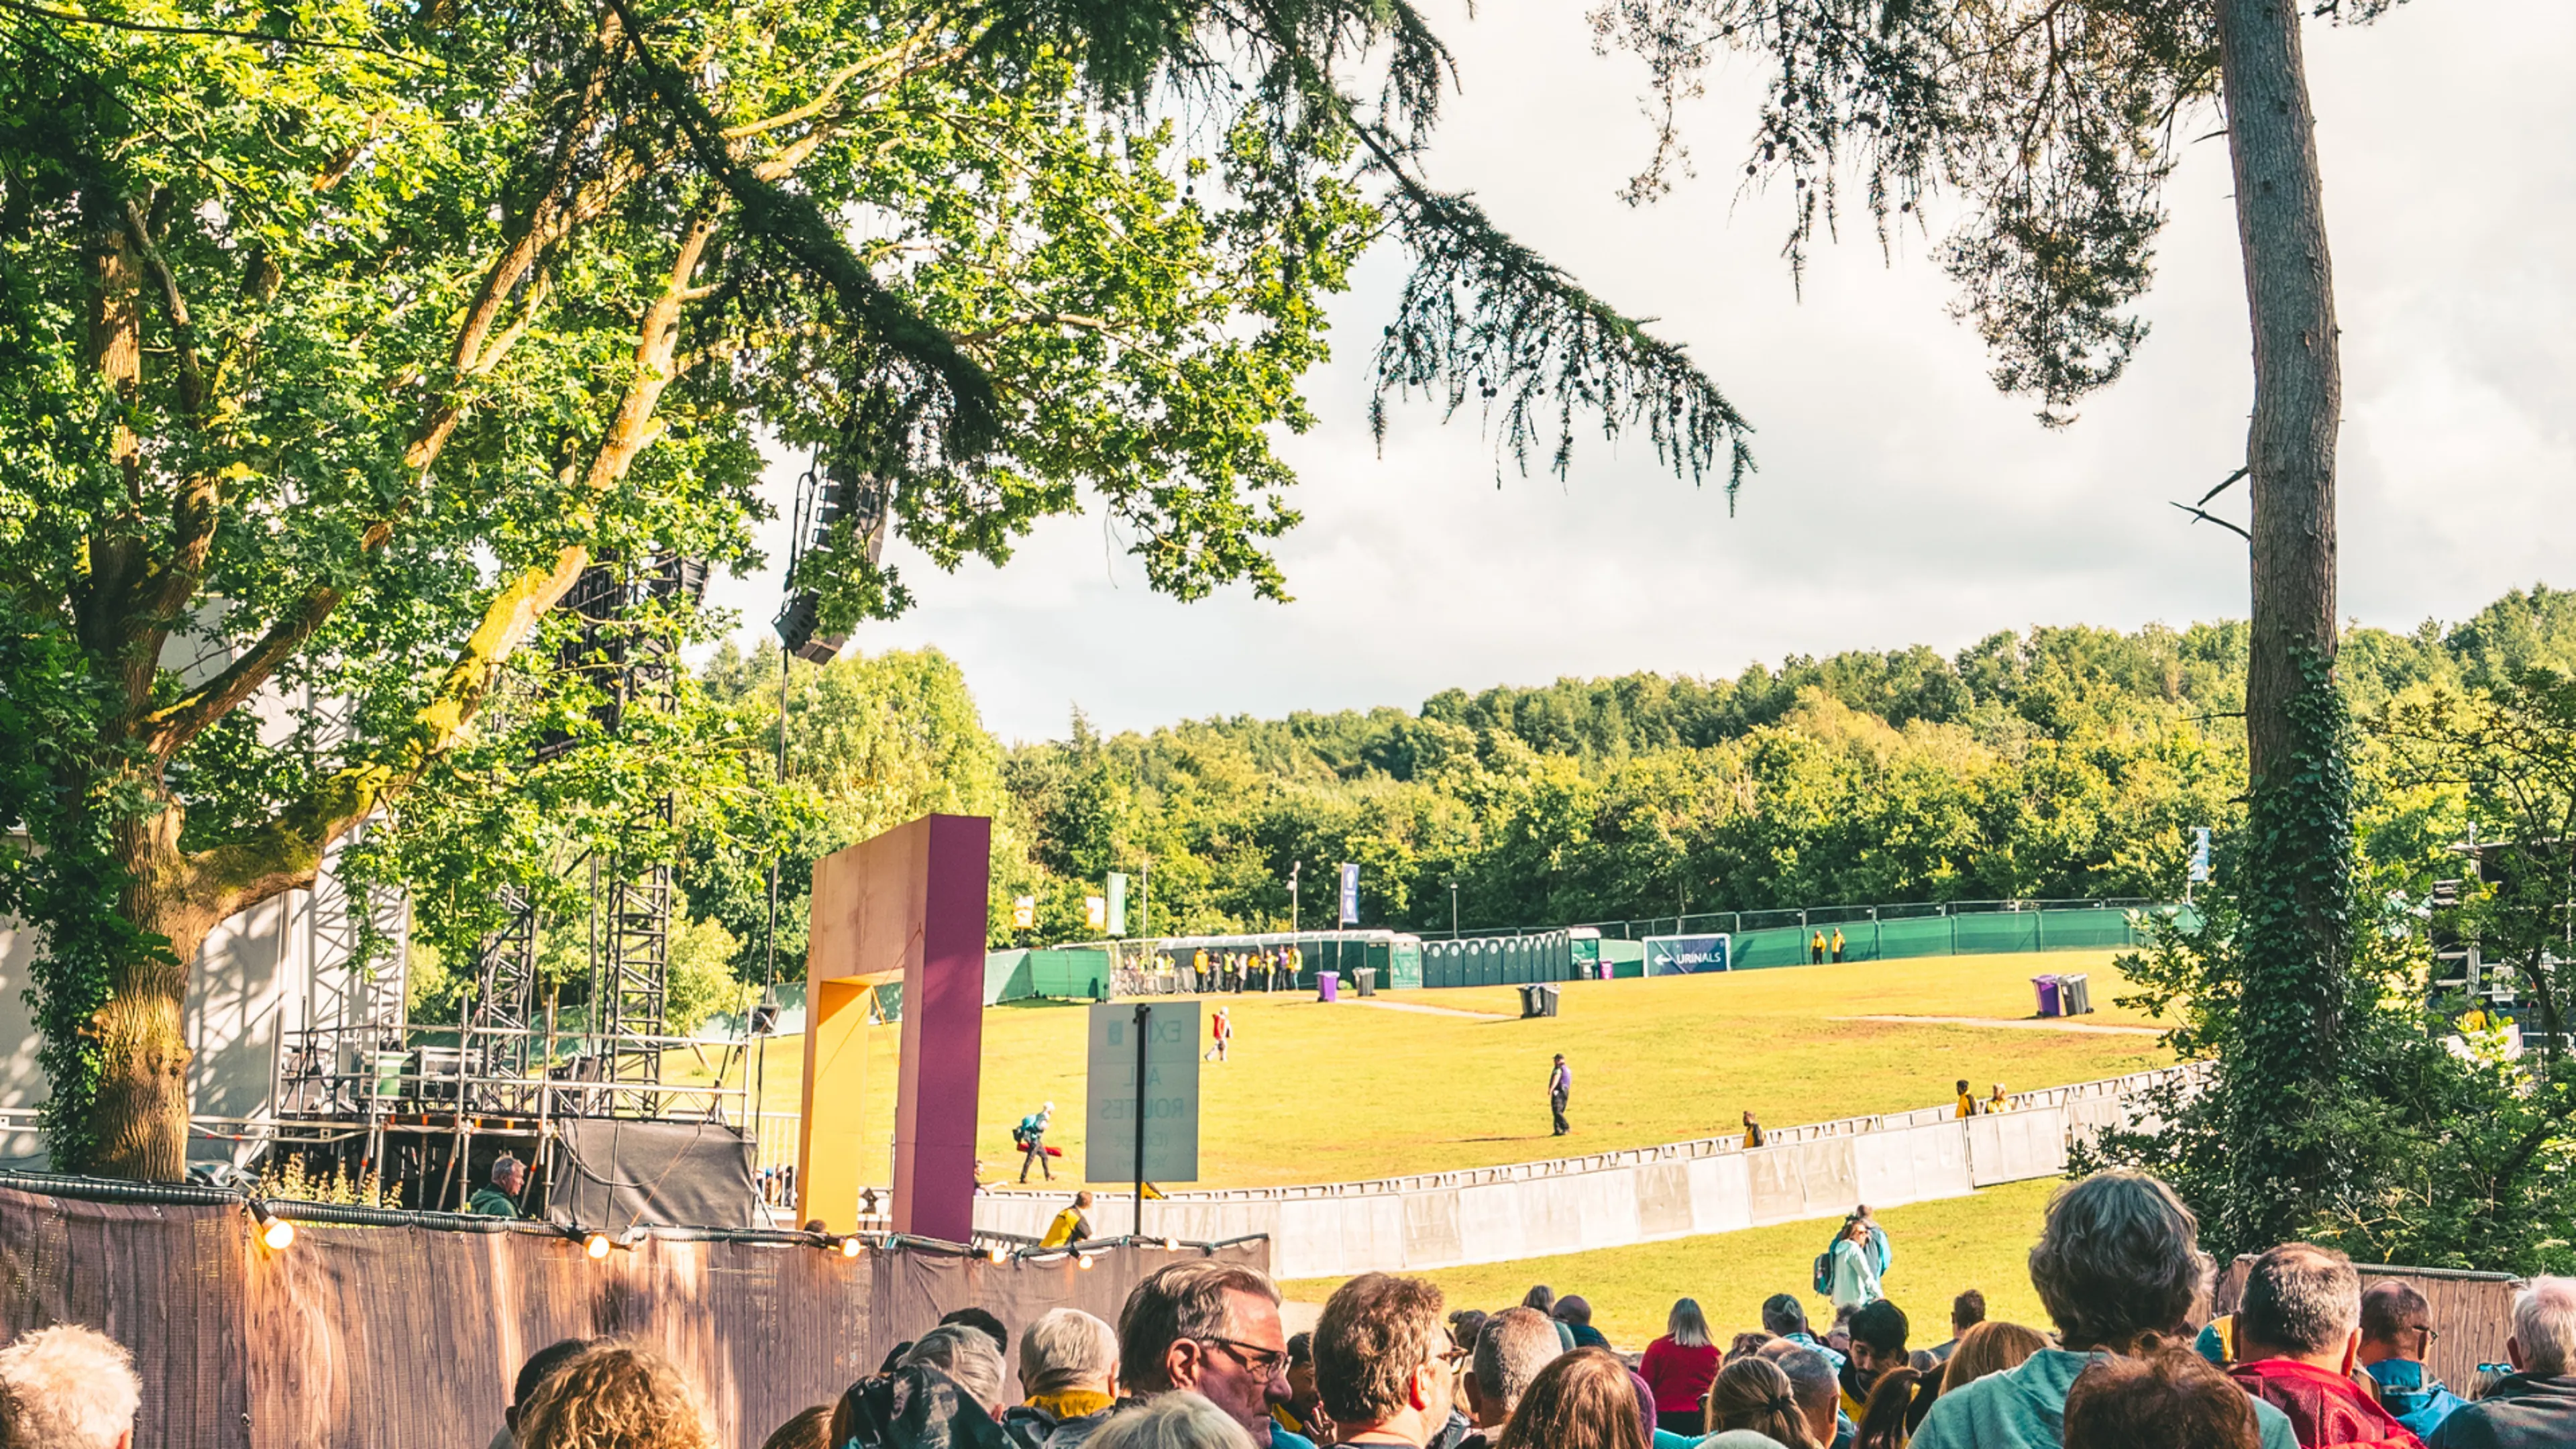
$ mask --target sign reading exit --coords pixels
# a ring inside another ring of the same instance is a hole
[[[1089,1035],[1085,1178],[1098,1183],[1145,1181],[1159,1183],[1196,1182],[1199,1139],[1199,1070],[1207,1032],[1197,1001],[1142,1003],[1130,1000],[1098,1004],[1089,1008]],[[1144,1157],[1141,1172],[1135,1163],[1139,1050],[1137,1012],[1145,1010],[1143,1062]]]

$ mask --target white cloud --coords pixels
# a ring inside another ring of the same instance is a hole
[[[2041,430],[2025,401],[1993,392],[1978,338],[1946,316],[1952,290],[1917,235],[1886,265],[1864,229],[1819,255],[1800,299],[1776,254],[1786,215],[1777,199],[1738,199],[1732,179],[1757,79],[1739,64],[1690,117],[1701,174],[1657,207],[1632,211],[1613,196],[1648,145],[1632,61],[1593,57],[1578,5],[1559,3],[1444,17],[1467,89],[1448,105],[1431,169],[1602,294],[1685,344],[1755,426],[1760,466],[1730,519],[1722,490],[1673,480],[1641,449],[1583,445],[1570,482],[1503,471],[1472,420],[1403,407],[1381,458],[1365,426],[1365,358],[1397,273],[1377,258],[1336,314],[1341,357],[1308,381],[1323,426],[1287,443],[1308,523],[1279,549],[1298,602],[1274,607],[1236,593],[1188,606],[1152,594],[1094,517],[1051,521],[1005,570],[906,568],[922,607],[905,621],[863,629],[857,648],[937,644],[961,660],[992,725],[1016,738],[1058,733],[1076,702],[1109,727],[1149,726],[1189,715],[1415,703],[1436,690],[1644,669],[1729,674],[1753,659],[1920,642],[1953,650],[1997,628],[2080,621],[2125,627],[2242,614],[2245,564],[2237,539],[2168,508],[2225,475],[2242,455],[2249,355],[2224,143],[2197,145],[2172,184],[2149,340],[2129,376],[2065,432]],[[2460,617],[2510,586],[2549,577],[2576,537],[2564,500],[2576,469],[2566,404],[2576,372],[2569,247],[2576,225],[2576,99],[2560,72],[2576,45],[2576,9],[2552,0],[2418,0],[2372,28],[2308,30],[2347,364],[2341,525],[2344,612],[2375,624]],[[718,589],[755,626],[774,609],[775,573]]]

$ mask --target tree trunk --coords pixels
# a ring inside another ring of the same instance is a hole
[[[2247,456],[2252,518],[2250,655],[2246,704],[2249,768],[2248,814],[2236,885],[2245,910],[2240,935],[2242,1061],[2230,1066],[2227,1106],[2235,1181],[2223,1234],[2235,1248],[2262,1247],[2292,1235],[2334,1194],[2341,1157],[2328,1124],[2340,1089],[2339,1043],[2346,1000],[2351,788],[2343,751],[2344,716],[2332,673],[2337,648],[2334,471],[2340,400],[2338,340],[2314,130],[2294,0],[2219,0],[2221,64],[2252,333],[2255,387]]]
[[[185,997],[194,958],[217,919],[186,893],[188,866],[177,845],[184,812],[174,803],[155,814],[120,821],[114,829],[115,849],[128,876],[121,911],[146,936],[141,948],[123,951],[109,965],[110,997],[91,1020],[99,1064],[88,1160],[71,1166],[95,1174],[142,1181],[176,1181],[185,1178],[190,1054],[184,1027]],[[166,953],[150,949],[154,937],[167,939]]]

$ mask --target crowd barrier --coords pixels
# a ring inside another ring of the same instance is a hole
[[[1285,1278],[1334,1277],[1370,1270],[1421,1270],[1629,1245],[1835,1215],[1864,1202],[1875,1208],[1962,1195],[1995,1184],[2061,1175],[2072,1146],[2107,1127],[2151,1120],[2153,1089],[2170,1083],[2195,1092],[2208,1069],[2196,1064],[2022,1094],[2009,1111],[1958,1120],[1950,1105],[1774,1130],[1757,1149],[1731,1136],[1577,1157],[1356,1183],[1172,1193],[1147,1203],[1145,1233],[1213,1239],[1256,1233],[1269,1237],[1274,1270]],[[1004,1189],[977,1198],[978,1230],[1038,1234],[1062,1204],[1062,1194]],[[1135,1206],[1128,1194],[1097,1194],[1093,1221],[1126,1227]]]
[[[1133,1283],[1181,1254],[1207,1254],[1267,1270],[1267,1247],[1259,1241],[1181,1246],[1102,1244],[1085,1264],[1068,1255],[992,1258],[963,1246],[893,1239],[850,1258],[804,1234],[656,1233],[589,1259],[581,1242],[542,1227],[432,1215],[337,1211],[378,1220],[362,1226],[304,1220],[285,1250],[265,1247],[237,1198],[207,1189],[143,1190],[129,1184],[71,1184],[0,1175],[0,1337],[65,1321],[99,1327],[131,1350],[145,1386],[135,1445],[152,1449],[448,1449],[491,1439],[520,1363],[534,1350],[568,1336],[637,1335],[672,1356],[707,1398],[720,1444],[755,1445],[798,1410],[828,1401],[949,1310],[980,1304],[1017,1334],[1048,1309],[1070,1305],[1113,1320]]]

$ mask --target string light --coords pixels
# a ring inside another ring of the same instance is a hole
[[[1095,1258],[1090,1252],[1080,1252],[1075,1255],[1077,1268],[1087,1271],[1095,1266]]]
[[[613,1241],[604,1232],[592,1231],[583,1237],[583,1251],[588,1258],[594,1261],[604,1260],[610,1253]]]
[[[857,1234],[842,1236],[838,1241],[838,1248],[840,1255],[847,1259],[855,1259],[861,1255],[863,1248],[863,1242]]]

